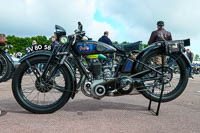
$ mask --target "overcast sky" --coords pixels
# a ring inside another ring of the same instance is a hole
[[[28,36],[44,35],[50,37],[54,31],[54,25],[57,24],[65,28],[68,34],[71,34],[77,27],[77,22],[81,21],[88,36],[89,36],[96,40],[102,35],[105,30],[109,30],[111,40],[120,42],[125,41],[132,42],[141,40],[146,44],[152,31],[156,29],[156,22],[162,19],[165,23],[165,28],[171,32],[174,40],[190,38],[191,40],[191,49],[195,54],[200,54],[200,7],[200,0],[168,0],[164,1],[158,0],[56,0],[0,0],[1,4],[0,9],[0,33],[5,33],[9,35],[14,35],[23,37]]]

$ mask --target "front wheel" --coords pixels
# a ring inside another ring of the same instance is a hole
[[[173,54],[171,55],[165,55],[164,58],[164,63],[165,61],[164,68],[164,88],[162,100],[161,102],[168,102],[173,100],[182,94],[182,93],[186,87],[188,82],[188,78],[189,72],[188,74],[188,69],[184,60],[180,54]],[[157,78],[162,75],[160,75],[152,71],[152,72],[142,77],[142,79],[152,79],[150,80],[144,80],[143,83],[143,87],[138,89],[145,97],[155,102],[159,102],[162,86],[162,81]],[[160,69],[156,69],[161,72],[161,52],[157,51],[151,51],[143,58],[140,60],[143,62],[154,68],[158,68]],[[148,69],[141,65],[139,71],[147,70]],[[180,71],[177,73],[173,72],[175,67],[176,71]],[[170,60],[170,63],[167,61]]]
[[[42,114],[47,113],[51,113],[56,111],[65,105],[69,99],[71,95],[71,84],[72,82],[69,73],[65,67],[61,66],[56,70],[55,74],[51,75],[51,73],[56,63],[55,61],[51,63],[45,76],[47,78],[49,75],[48,81],[43,80],[45,79],[36,78],[35,74],[33,73],[37,73],[37,75],[41,75],[44,70],[46,64],[48,60],[48,57],[41,56],[39,57],[34,57],[28,60],[30,63],[31,67],[25,62],[24,62],[19,66],[14,75],[12,82],[12,88],[13,94],[17,102],[24,108],[29,111],[33,113],[37,113]],[[29,69],[30,73],[26,73]]]

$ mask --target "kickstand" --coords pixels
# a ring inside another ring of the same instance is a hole
[[[149,110],[150,111],[157,116],[159,115],[160,108],[163,95],[164,87],[164,79],[163,81],[164,73],[164,55],[162,55],[162,74],[161,78],[162,84],[160,97],[158,103],[156,112],[155,113],[152,109],[151,111],[152,100],[149,101],[148,111]],[[154,89],[152,89],[152,93],[154,93]]]

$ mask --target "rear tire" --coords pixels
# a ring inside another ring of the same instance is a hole
[[[165,93],[166,90],[164,89],[163,97],[162,98],[161,102],[167,102],[171,101],[175,99],[182,94],[186,87],[188,82],[189,72],[188,74],[188,69],[184,60],[180,55],[177,55],[173,54],[175,55],[170,55],[170,56],[177,64],[179,68],[180,72],[180,78],[177,84],[177,86],[171,88],[174,88],[169,92]],[[143,89],[148,89],[144,91],[140,91],[142,89],[138,89],[143,96],[147,97],[146,98],[155,102],[159,102],[160,96],[160,94],[154,94],[156,93],[146,87],[145,83],[144,81],[143,87],[144,85]],[[150,52],[143,58],[140,60],[146,64],[148,64],[149,61],[150,63],[151,58],[162,54],[160,52],[155,50]],[[142,65],[138,68],[141,69],[138,71],[141,71],[145,69]],[[176,82],[176,78],[175,80],[174,77],[169,81],[169,85],[174,79]],[[159,93],[161,93],[161,89],[157,91],[159,91]],[[154,81],[154,85],[155,83],[157,81]],[[173,74],[176,76],[174,72]],[[168,54],[167,56],[169,56]],[[165,86],[167,86],[166,84]]]

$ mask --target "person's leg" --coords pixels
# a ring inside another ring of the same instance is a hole
[[[161,56],[155,56],[153,60],[154,60],[154,63],[158,64],[156,65],[161,65],[162,64],[162,60]],[[164,64],[167,63],[167,59],[165,55],[164,58]]]
[[[193,78],[192,73],[192,68],[190,67],[188,67],[189,77]]]
[[[169,59],[168,63],[169,67],[173,67],[174,66],[174,62],[172,58],[169,58]]]

